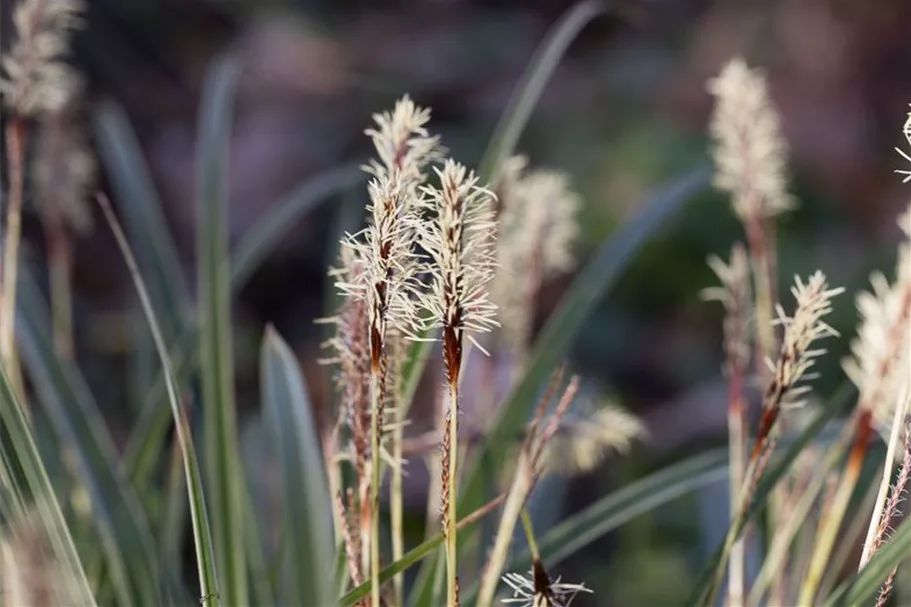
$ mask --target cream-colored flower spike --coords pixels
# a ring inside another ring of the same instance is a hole
[[[438,136],[430,136],[425,126],[430,121],[430,109],[418,107],[406,94],[398,101],[391,112],[378,113],[373,116],[376,126],[364,132],[371,137],[377,152],[378,160],[372,160],[363,169],[379,179],[391,177],[393,173],[399,173],[399,179],[403,185],[415,187],[418,183],[423,181],[423,170],[428,163],[441,160],[444,150],[440,145]]]
[[[776,324],[786,327],[778,361],[766,360],[773,376],[773,383],[770,391],[780,391],[778,401],[782,407],[799,405],[803,403],[802,397],[811,389],[800,382],[816,378],[815,374],[810,373],[816,358],[824,354],[826,350],[819,348],[811,349],[815,341],[828,336],[838,336],[838,332],[821,319],[832,311],[831,299],[844,292],[844,288],[829,289],[826,278],[822,271],[816,271],[805,284],[799,277],[795,277],[795,284],[790,290],[796,301],[796,310],[793,317],[787,316],[782,307],[778,304]]]
[[[79,0],[22,0],[12,14],[16,38],[9,51],[2,58],[2,76],[0,80],[0,93],[9,109],[22,116],[35,116],[45,112],[59,111],[70,101],[81,85],[77,73],[61,59],[69,50],[71,30],[79,24],[79,15],[83,9],[83,3]]]
[[[742,58],[737,57],[728,62],[719,75],[709,82],[708,89],[717,99],[709,130],[715,142],[714,158],[717,169],[714,181],[716,187],[731,194],[735,212],[742,219],[759,216],[773,216],[793,208],[795,203],[787,188],[786,182],[787,144],[781,132],[780,119],[770,100],[764,75],[759,69],[750,69]]]
[[[887,425],[891,423],[894,407],[903,391],[911,388],[909,370],[911,366],[911,206],[900,218],[899,223],[906,235],[898,250],[898,260],[895,280],[892,284],[881,272],[874,273],[871,277],[872,292],[861,292],[856,299],[861,318],[861,322],[857,337],[852,343],[852,356],[844,361],[845,372],[858,388],[862,405],[872,411],[878,422]]]
[[[626,453],[631,447],[633,442],[647,435],[646,429],[641,420],[630,412],[616,405],[608,404],[591,414],[578,416],[568,415],[561,421],[557,430],[544,447],[542,463],[549,472],[566,475],[584,474],[590,472],[600,465],[611,452]]]
[[[444,344],[457,341],[460,351],[463,335],[477,345],[470,333],[486,333],[498,326],[496,315],[497,308],[491,301],[488,291],[488,284],[493,277],[496,261],[494,256],[496,224],[493,219],[493,193],[477,185],[477,177],[464,166],[448,159],[442,170],[435,169],[441,181],[440,189],[430,186],[423,187],[422,207],[436,215],[433,221],[423,223],[419,226],[420,242],[428,253],[429,263],[426,269],[431,273],[431,290],[421,296],[422,305],[429,311],[428,327],[442,327]],[[447,371],[457,373],[462,358],[460,352],[447,352]]]
[[[721,281],[721,286],[708,288],[702,291],[702,297],[709,301],[719,301],[724,305],[726,312],[724,323],[724,344],[726,363],[726,372],[730,374],[732,367],[743,368],[748,364],[750,353],[750,332],[749,323],[751,316],[751,280],[748,254],[742,244],[738,243],[732,247],[730,260],[727,264],[718,256],[709,257],[708,264]]]
[[[576,216],[581,203],[579,197],[570,189],[567,176],[562,172],[550,170],[534,170],[526,172],[527,159],[521,155],[509,159],[504,165],[496,191],[501,194],[497,251],[497,277],[492,287],[492,298],[502,310],[501,317],[504,337],[511,348],[519,352],[526,348],[535,296],[543,280],[572,270],[577,262],[572,250],[578,235]]]

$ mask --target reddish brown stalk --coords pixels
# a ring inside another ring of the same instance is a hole
[[[353,585],[358,587],[363,581],[363,577],[360,568],[360,549],[351,528],[349,517],[349,513],[353,508],[353,495],[349,489],[347,505],[340,491],[336,495],[335,504],[338,511],[341,524],[342,538],[344,543],[349,571],[349,575]]]
[[[70,278],[72,262],[71,242],[67,229],[60,216],[56,214],[43,220],[47,252],[48,264],[51,277],[50,282],[52,319],[55,350],[61,359],[71,359],[73,355],[73,339],[72,304]]]

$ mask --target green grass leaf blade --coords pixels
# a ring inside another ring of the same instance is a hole
[[[153,340],[163,368],[171,411],[174,418],[178,445],[181,451],[185,476],[201,592],[200,603],[204,607],[217,607],[219,600],[218,585],[212,538],[208,517],[202,476],[193,442],[192,433],[186,414],[182,409],[172,366],[160,327],[144,282],[123,232],[106,200],[102,199],[101,204],[121,249],[135,286],[152,334]]]
[[[239,69],[229,58],[218,59],[207,75],[200,112],[197,145],[197,255],[199,311],[199,347],[203,413],[204,466],[206,471],[207,493],[212,516],[216,561],[222,602],[229,605],[248,604],[248,592],[242,493],[243,476],[241,472],[234,393],[232,336],[228,241],[228,182],[230,133],[232,125],[233,100]]]
[[[282,485],[283,525],[289,542],[287,553],[291,590],[283,599],[289,604],[331,605],[334,598],[333,579],[326,567],[334,561],[335,549],[332,533],[331,499],[325,474],[319,436],[298,362],[292,351],[273,328],[266,329],[261,355],[261,376],[264,410],[277,453]]]
[[[479,165],[478,173],[481,183],[489,183],[499,166],[514,152],[520,136],[528,122],[532,112],[540,99],[546,84],[550,79],[569,46],[583,28],[593,19],[605,10],[603,3],[597,0],[586,0],[569,9],[551,28],[545,38],[538,47],[525,72],[516,87],[505,111],[496,127],[490,143]]]
[[[74,366],[60,361],[54,353],[53,341],[49,331],[50,315],[34,280],[23,268],[19,294],[17,335],[23,361],[35,387],[38,398],[55,432],[76,457],[79,479],[89,492],[107,566],[112,576],[119,600],[128,604],[160,600],[155,551],[150,528],[139,500],[122,472],[113,440],[85,380]]]
[[[168,344],[183,330],[191,305],[176,246],[169,232],[161,204],[155,190],[152,179],[135,134],[124,109],[113,101],[101,104],[94,116],[95,132],[101,158],[114,191],[115,199],[137,258],[140,269],[147,278],[150,297],[154,308],[159,311],[165,339]]]
[[[237,245],[232,256],[231,271],[231,279],[232,289],[236,292],[244,285],[263,262],[293,227],[298,220],[335,194],[363,183],[365,177],[356,164],[334,168],[304,181],[277,203],[245,233]]]
[[[41,459],[23,405],[16,396],[5,369],[0,364],[0,420],[6,435],[3,447],[4,476],[11,480],[19,477],[20,470],[28,487],[14,487],[14,492],[20,495],[27,493],[31,495],[43,526],[47,533],[53,552],[68,580],[68,597],[79,604],[92,606],[96,604],[60,506]],[[23,504],[4,504],[4,511],[15,512]],[[19,470],[10,470],[14,466]],[[15,457],[15,465],[11,460]]]
[[[460,498],[460,512],[467,512],[479,507],[483,502],[485,491],[484,468],[480,462],[496,467],[507,458],[511,443],[502,437],[520,435],[535,402],[539,386],[559,363],[585,325],[589,316],[635,254],[684,204],[708,184],[709,170],[697,169],[676,180],[657,195],[638,216],[632,219],[605,243],[575,279],[559,305],[539,335],[525,374],[497,413],[497,417],[479,449],[468,460]]]

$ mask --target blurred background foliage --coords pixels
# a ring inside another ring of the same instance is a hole
[[[911,96],[911,50],[907,35],[911,4],[900,0],[777,0],[753,3],[698,0],[623,0],[581,32],[546,90],[518,147],[537,165],[566,170],[582,197],[580,256],[584,256],[634,212],[646,195],[680,172],[708,161],[705,127],[712,103],[704,85],[732,55],[743,53],[751,64],[764,66],[792,151],[792,187],[801,204],[781,223],[779,259],[783,288],[794,274],[821,269],[851,293],[866,285],[870,269],[891,265],[897,233],[893,219],[906,200],[894,171],[901,161],[891,149],[904,144],[900,131]],[[433,110],[432,124],[457,159],[475,165],[515,84],[541,37],[570,3],[542,0],[444,0],[417,2],[315,1],[87,0],[86,27],[75,36],[73,61],[87,79],[89,93],[82,108],[87,124],[99,103],[112,98],[125,108],[149,165],[192,288],[194,219],[193,152],[202,75],[214,55],[228,51],[243,63],[231,152],[230,227],[235,239],[297,183],[326,169],[365,158],[371,149],[363,131],[373,112],[387,109],[403,92]],[[698,291],[716,281],[704,262],[709,254],[725,255],[741,231],[723,195],[708,193],[692,203],[677,222],[639,256],[585,330],[574,351],[573,365],[645,419],[652,437],[626,457],[614,458],[592,476],[571,482],[556,510],[575,511],[598,495],[686,452],[724,441],[725,411],[720,365],[721,307],[700,301]],[[297,351],[319,408],[330,388],[315,362],[321,333],[312,321],[324,312],[326,270],[342,226],[356,227],[364,194],[355,188],[303,218],[243,290],[235,306],[238,405],[245,411],[257,405],[256,346],[265,323],[274,323]],[[713,545],[695,525],[706,498],[683,500],[628,525],[559,567],[596,589],[597,600],[580,596],[578,604],[659,605],[680,598]],[[125,403],[126,383],[145,370],[130,356],[141,339],[128,276],[108,230],[101,229],[77,241],[75,282],[77,346],[81,363],[120,440],[134,419],[135,403]],[[832,341],[833,354],[822,362],[821,393],[829,393],[841,380],[839,364],[848,340]],[[856,317],[851,296],[837,300],[832,324],[850,336]],[[569,281],[568,277],[547,285],[538,304],[540,319],[546,318]],[[30,256],[42,255],[37,218],[25,217]],[[11,1],[2,3],[3,40],[9,40]]]

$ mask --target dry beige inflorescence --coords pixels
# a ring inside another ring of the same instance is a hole
[[[21,117],[33,117],[62,110],[80,89],[80,80],[77,73],[62,60],[69,51],[71,31],[79,25],[83,4],[80,0],[24,0],[18,4],[13,14],[13,21],[16,38],[9,51],[1,60],[3,75],[0,79],[0,92],[8,108]]]

